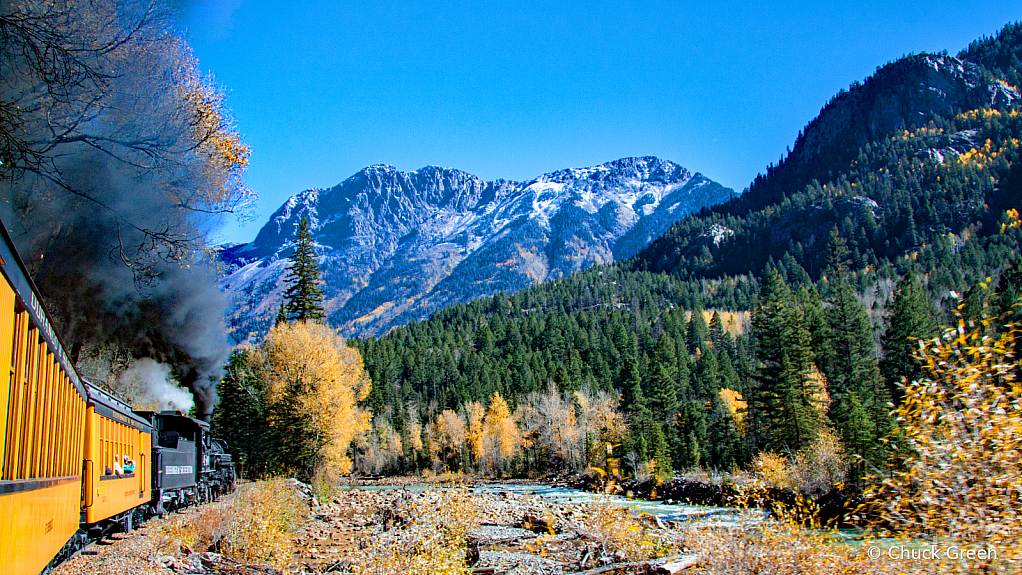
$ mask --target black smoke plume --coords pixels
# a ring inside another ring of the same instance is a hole
[[[85,352],[114,348],[136,358],[149,358],[172,366],[176,380],[194,392],[198,414],[209,414],[216,400],[215,383],[229,351],[223,321],[225,298],[215,285],[215,275],[197,250],[180,259],[169,258],[133,226],[163,230],[179,216],[174,208],[156,199],[102,155],[88,151],[64,159],[79,185],[90,184],[87,188],[102,204],[72,195],[55,194],[26,211],[5,213],[3,218],[29,268],[73,360],[77,363]],[[146,268],[139,277],[138,260],[144,260]]]
[[[129,358],[115,372],[144,357],[171,367],[178,382],[193,391],[198,414],[208,417],[217,399],[214,388],[229,350],[222,320],[225,304],[206,256],[207,235],[222,215],[237,212],[252,196],[239,179],[249,152],[234,132],[219,93],[196,70],[197,65],[186,43],[174,32],[170,11],[157,0],[58,0],[44,3],[26,0],[0,3],[0,145],[0,215],[11,234],[74,361],[95,353]],[[93,373],[99,379],[113,380],[116,373]]]

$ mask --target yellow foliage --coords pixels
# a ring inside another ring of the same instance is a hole
[[[679,549],[674,543],[642,521],[628,508],[607,503],[591,506],[588,514],[590,530],[586,535],[602,545],[604,550],[619,554],[625,561],[642,561],[666,556]]]
[[[751,465],[753,470],[765,485],[783,488],[790,487],[790,481],[788,472],[786,459],[782,456],[772,451],[760,451],[754,458]]]
[[[762,485],[769,487],[789,488],[806,495],[823,493],[844,482],[848,466],[840,439],[828,429],[823,429],[813,442],[787,458],[771,451],[757,453],[752,462],[752,468]]]
[[[427,425],[427,449],[432,461],[436,463],[444,463],[447,459],[458,455],[465,444],[467,432],[464,420],[453,410],[448,409],[443,411],[436,420]]]
[[[209,211],[232,211],[252,199],[254,194],[244,183],[242,176],[248,166],[251,148],[243,143],[228,113],[224,102],[225,94],[213,85],[211,77],[200,77],[197,59],[188,47],[182,43],[178,48],[179,72],[183,75],[177,87],[178,96],[183,100],[191,117],[189,124],[193,144],[191,151],[200,160],[205,172],[206,180],[211,184],[198,189],[198,197],[180,198],[183,207]]]
[[[1009,228],[1019,228],[1022,224],[1022,220],[1017,209],[1009,209],[1005,211],[1005,216],[1008,221],[1002,224],[1000,231],[1003,235]]]
[[[971,326],[963,320],[960,307],[958,325],[932,341],[921,342],[917,357],[922,363],[924,376],[906,386],[903,403],[898,407],[899,437],[907,449],[902,467],[895,470],[868,494],[874,498],[875,513],[894,531],[918,536],[925,534],[963,544],[987,544],[998,551],[997,568],[1012,564],[1017,570],[1022,554],[1022,423],[1022,387],[1016,377],[1018,361],[1014,354],[1020,324],[1009,324],[1000,335],[992,335],[990,321]],[[981,562],[975,566],[976,570],[991,567]]]
[[[418,451],[423,449],[424,445],[422,438],[422,426],[418,421],[414,421],[408,425],[408,431],[409,441],[413,450]]]
[[[187,548],[197,552],[213,549],[228,557],[245,564],[267,564],[282,568],[290,564],[295,548],[293,536],[295,529],[304,516],[304,506],[292,483],[282,478],[254,483],[242,484],[237,492],[218,502],[198,508],[196,513],[184,516],[174,516],[161,529],[161,547],[164,551],[175,553]]]
[[[999,110],[990,108],[983,108],[981,109],[976,109],[958,114],[955,119],[959,122],[971,120],[998,118],[1002,116],[1002,114]]]
[[[719,397],[735,422],[740,432],[744,434],[745,424],[745,415],[749,404],[743,400],[743,396],[739,392],[726,388],[722,388],[719,393]]]
[[[583,438],[588,437],[595,439],[597,444],[608,444],[617,443],[625,434],[628,429],[623,416],[617,409],[618,398],[613,394],[602,391],[594,392],[586,386],[582,389],[575,391],[573,395],[579,409],[578,419]],[[594,458],[601,454],[593,453]]]
[[[474,459],[479,460],[483,457],[483,440],[484,434],[483,421],[485,414],[485,409],[479,402],[471,401],[465,404],[464,409],[468,424],[467,431],[467,438],[471,453]]]
[[[369,533],[359,542],[359,550],[352,560],[352,572],[362,575],[431,575],[435,574],[458,575],[473,573],[466,563],[466,532],[479,522],[479,504],[463,487],[436,492],[425,492],[416,498],[405,500],[378,510],[377,515],[390,514],[406,518],[409,524],[403,528],[402,537],[391,539],[386,534]]]
[[[297,409],[310,420],[309,428],[301,430],[281,429],[282,420],[270,416],[269,425],[284,436],[298,442],[309,441],[319,463],[341,473],[350,472],[351,462],[346,453],[353,438],[369,429],[369,414],[358,408],[357,403],[368,395],[370,386],[358,351],[347,346],[344,340],[326,325],[315,322],[280,323],[272,328],[255,354],[257,372],[264,384],[266,405],[271,414],[278,405],[285,411]],[[311,437],[300,437],[307,432]]]
[[[493,469],[502,470],[509,459],[515,455],[522,441],[522,437],[515,419],[512,415],[507,403],[498,392],[494,392],[484,418],[483,423],[484,434],[483,439],[483,447],[484,457]]]

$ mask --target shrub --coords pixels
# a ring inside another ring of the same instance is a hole
[[[212,550],[241,563],[273,565],[281,569],[291,561],[294,550],[293,533],[298,524],[304,518],[306,506],[288,480],[274,479],[255,483],[242,484],[237,492],[218,502],[198,508],[195,513],[173,517],[163,528],[161,549],[171,552]]]
[[[959,544],[984,544],[998,550],[997,562],[976,564],[975,569],[1017,568],[1022,556],[1022,433],[1022,387],[1017,379],[1018,362],[1015,353],[1020,323],[1010,323],[995,333],[992,322],[967,323],[959,306],[957,327],[946,330],[941,337],[922,343],[918,355],[924,376],[906,386],[903,400],[896,412],[900,428],[896,440],[904,449],[901,464],[867,494],[873,499],[871,507],[883,531],[944,539]]]
[[[444,491],[427,491],[414,498],[399,501],[379,510],[377,516],[394,518],[404,531],[400,537],[395,538],[386,533],[370,533],[360,543],[359,556],[352,562],[356,574],[363,575],[376,575],[389,574],[416,575],[440,574],[447,575],[466,575],[473,571],[466,566],[466,532],[479,521],[478,503],[466,489],[449,489]]]
[[[823,429],[814,441],[788,458],[771,451],[761,452],[753,459],[752,468],[761,482],[768,487],[789,488],[803,495],[811,495],[824,493],[836,486],[840,486],[847,474],[848,464],[839,438],[828,430]]]
[[[669,555],[675,546],[672,542],[664,538],[634,515],[630,509],[606,503],[592,506],[589,523],[591,531],[586,534],[594,538],[602,547],[603,553],[616,554],[624,561],[639,561],[653,559]]]

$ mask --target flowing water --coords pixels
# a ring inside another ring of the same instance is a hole
[[[631,509],[636,513],[652,515],[666,521],[690,521],[697,520],[716,525],[745,525],[762,520],[767,514],[757,509],[748,509],[692,505],[633,499],[616,495],[607,495],[568,488],[538,485],[498,484],[487,484],[472,489],[482,493],[494,493],[504,491],[520,494],[535,496],[558,503],[579,504],[593,504],[606,503]]]
[[[681,522],[690,521],[699,521],[701,525],[720,526],[741,526],[746,527],[759,522],[766,518],[767,514],[760,509],[751,509],[705,506],[657,502],[588,492],[576,489],[535,484],[518,484],[490,483],[469,487],[470,492],[482,494],[497,494],[506,492],[519,495],[530,495],[559,504],[597,504],[606,503],[631,509],[638,514],[649,514],[665,521]],[[414,492],[419,492],[439,487],[422,485],[402,486],[373,485],[354,487],[354,489],[375,491],[390,490],[404,490]]]

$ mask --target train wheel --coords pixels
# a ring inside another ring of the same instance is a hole
[[[146,511],[146,506],[141,506],[132,511],[132,516],[133,526],[137,528],[143,524],[147,520]]]

